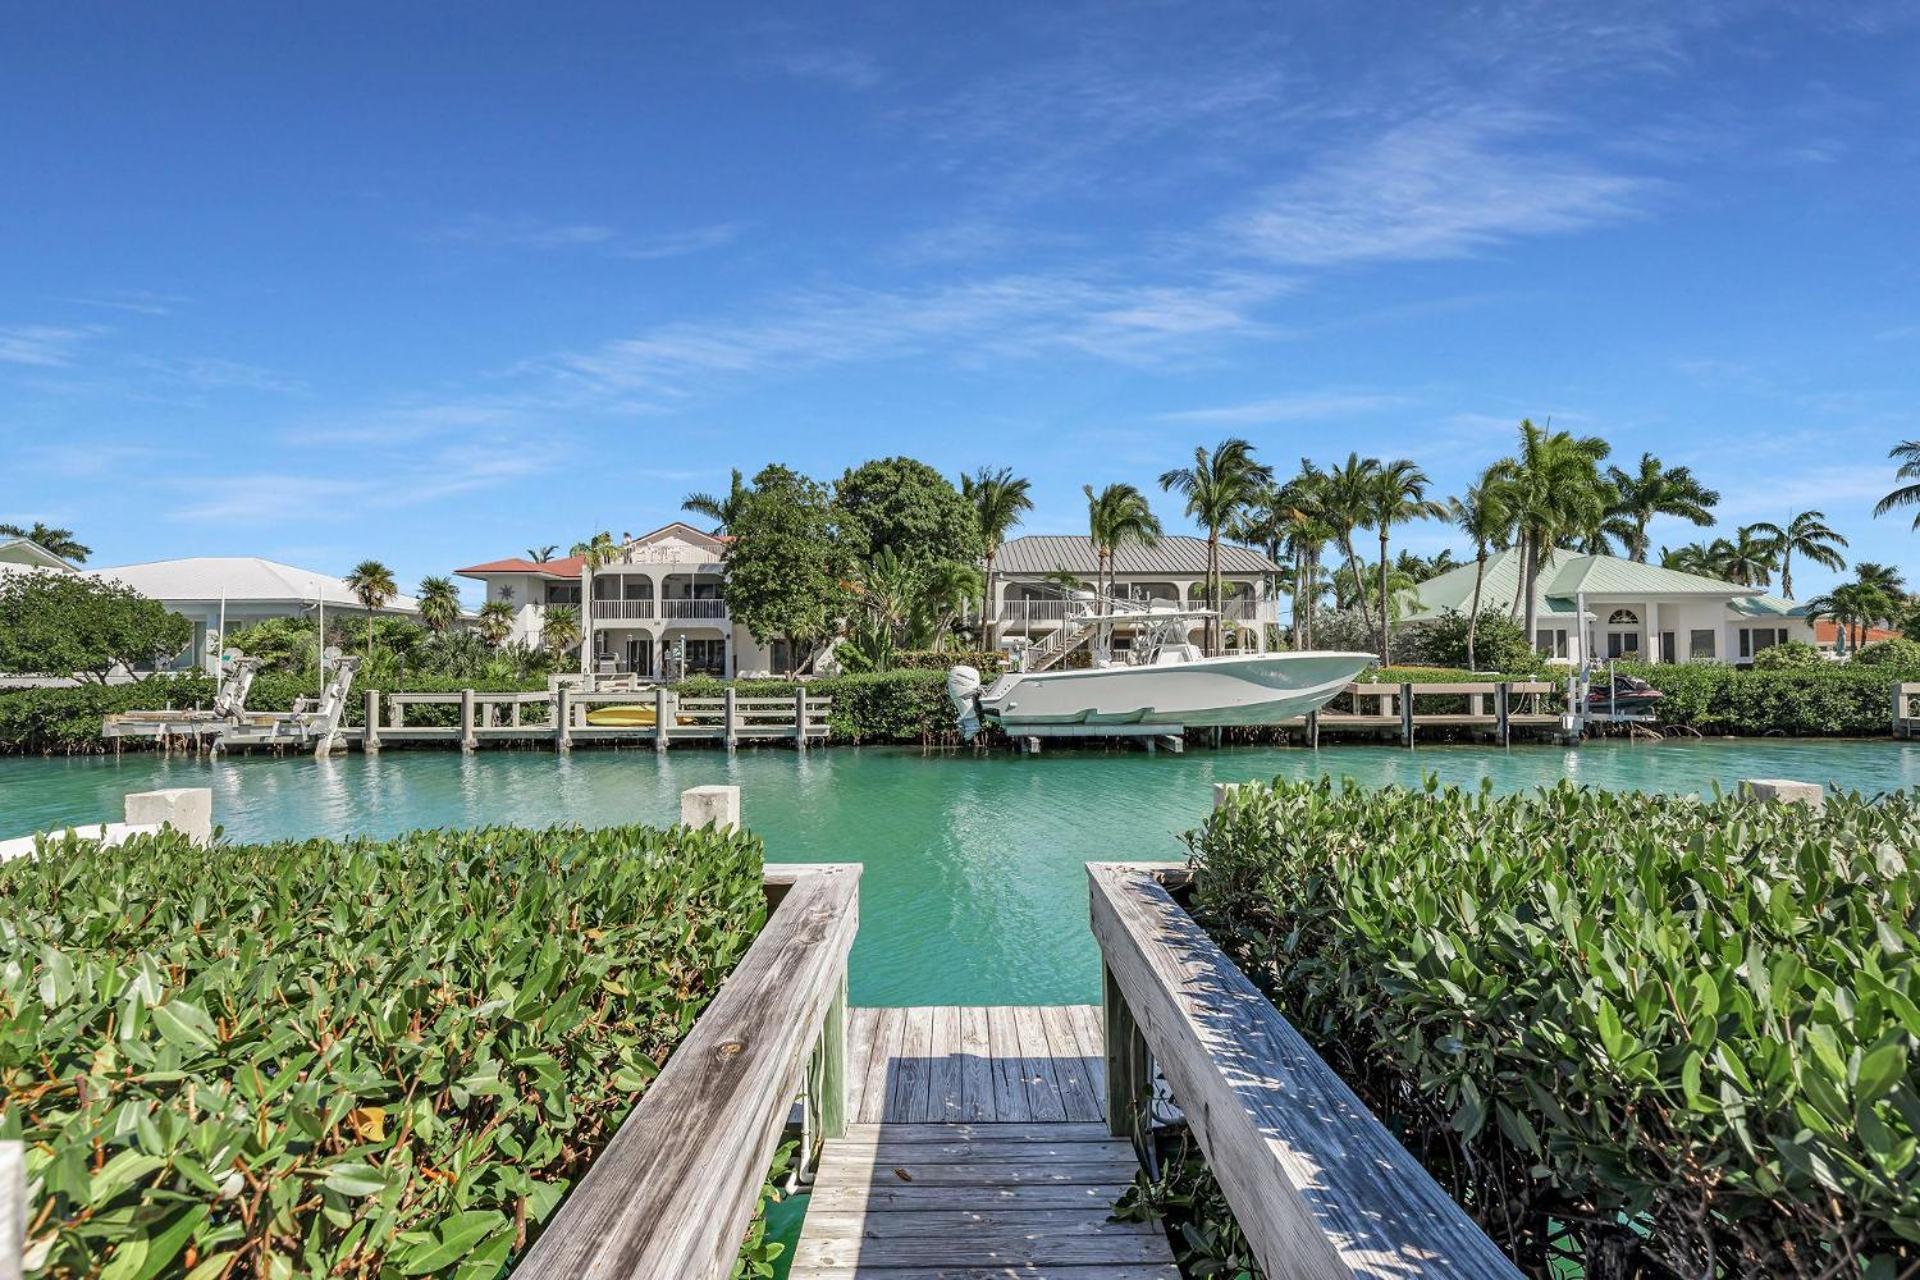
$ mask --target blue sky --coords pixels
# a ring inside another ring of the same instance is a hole
[[[1884,452],[1920,421],[1920,7],[1709,2],[1700,4],[876,5],[16,5],[0,48],[0,519],[67,524],[108,564],[186,554],[260,554],[333,571],[378,556],[404,580],[604,529],[640,531],[674,517],[680,496],[777,459],[828,479],[861,458],[907,452],[948,471],[1012,464],[1036,481],[1030,532],[1082,530],[1081,483],[1141,483],[1228,433],[1248,436],[1278,466],[1360,452],[1416,458],[1447,493],[1506,448],[1521,415],[1607,436],[1624,464],[1650,449],[1723,490],[1723,525],[1821,507],[1865,556],[1919,569],[1906,519],[1868,519],[1892,475]],[[1449,539],[1428,527],[1406,541],[1433,550]],[[1698,535],[1663,523],[1655,545]]]

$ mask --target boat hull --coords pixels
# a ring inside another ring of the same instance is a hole
[[[979,695],[979,710],[1011,732],[1024,725],[1158,725],[1186,727],[1266,725],[1291,720],[1323,707],[1374,660],[1371,655],[1354,653],[1289,652],[1273,654],[1215,658],[1156,666],[1122,666],[1004,676]]]

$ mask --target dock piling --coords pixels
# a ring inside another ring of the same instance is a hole
[[[178,788],[126,794],[123,801],[124,822],[129,825],[169,825],[195,843],[204,844],[212,838],[212,792],[210,788]]]
[[[1502,748],[1511,746],[1511,701],[1512,691],[1510,682],[1501,682],[1496,687],[1495,700],[1497,736]]]
[[[804,751],[807,747],[807,714],[806,689],[803,684],[796,689],[795,698],[795,744],[797,750]]]
[[[1413,705],[1413,683],[1404,681],[1400,687],[1399,703],[1403,744],[1410,749],[1414,746],[1415,728]]]
[[[365,753],[377,753],[380,749],[380,735],[381,693],[376,687],[365,690],[364,701],[362,748]]]
[[[474,751],[477,744],[475,734],[475,712],[474,691],[470,688],[463,688],[460,692],[460,746],[462,751],[468,753]]]
[[[1824,788],[1821,784],[1782,779],[1747,779],[1740,782],[1739,790],[1757,800],[1804,804],[1817,811],[1824,807]]]
[[[556,687],[553,694],[552,711],[556,752],[563,753],[570,751],[570,721],[571,711],[567,685],[561,684]]]
[[[730,684],[723,692],[723,729],[725,748],[730,754],[736,750],[738,743],[738,732],[739,726],[736,691]]]
[[[664,752],[668,749],[669,729],[672,722],[671,713],[671,703],[672,695],[666,686],[662,685],[655,688],[654,745],[657,752]]]
[[[682,790],[680,802],[681,824],[695,828],[712,827],[722,831],[739,829],[741,825],[741,789],[736,785],[704,785]]]

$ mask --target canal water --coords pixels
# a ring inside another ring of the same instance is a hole
[[[1605,788],[1703,794],[1746,777],[1793,777],[1872,793],[1920,785],[1920,744],[1749,739],[1491,748],[1466,747],[1197,750],[1184,755],[1051,750],[1037,758],[880,748],[720,752],[578,751],[565,758],[542,752],[392,751],[333,759],[246,757],[218,761],[153,756],[0,760],[0,837],[119,816],[123,793],[173,786],[211,786],[217,820],[232,839],[383,834],[435,826],[666,823],[677,820],[679,791],[708,782],[740,785],[747,824],[762,836],[774,861],[862,861],[861,925],[850,976],[854,1003],[876,1005],[1094,1002],[1099,998],[1097,954],[1088,929],[1083,863],[1090,859],[1162,859],[1182,856],[1180,834],[1204,819],[1213,783],[1330,774],[1373,784],[1419,785],[1424,777],[1509,791],[1569,780]]]

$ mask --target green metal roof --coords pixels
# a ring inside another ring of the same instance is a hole
[[[1603,597],[1697,596],[1722,598],[1737,609],[1756,600],[1771,600],[1753,588],[1611,556],[1581,555],[1559,548],[1544,558],[1535,583],[1540,617],[1574,617],[1579,594]],[[1472,605],[1476,568],[1468,563],[1431,579],[1415,588],[1417,606],[1404,616],[1409,620],[1431,619],[1449,611],[1467,613]],[[1510,611],[1520,590],[1522,560],[1518,551],[1511,549],[1490,556],[1481,586],[1481,612]]]
[[[1731,600],[1728,605],[1734,612],[1747,616],[1770,616],[1802,618],[1808,616],[1808,606],[1770,595],[1759,595]]]

